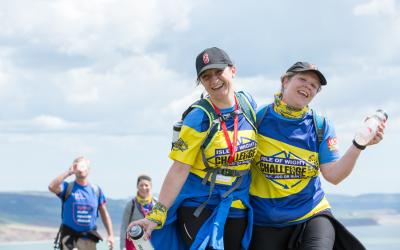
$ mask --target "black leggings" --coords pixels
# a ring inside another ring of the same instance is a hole
[[[297,228],[303,225],[295,226],[297,225],[280,228],[265,227],[253,226],[253,233],[250,248],[252,250],[283,250],[288,249],[289,243],[292,240],[297,240],[300,242],[300,246],[293,249],[310,250],[332,250],[335,240],[335,230],[329,218],[322,216],[317,216],[306,222],[304,225],[303,231],[295,235],[300,235],[300,239],[292,239]]]
[[[208,218],[211,214],[213,210],[205,208],[197,219],[193,214],[196,208],[194,207],[182,207],[178,209],[178,222],[180,231],[183,239],[185,243],[188,248],[193,243],[196,236],[199,230],[202,225]],[[224,229],[224,249],[231,250],[241,250],[241,241],[245,232],[247,224],[247,217],[243,218],[227,218]]]

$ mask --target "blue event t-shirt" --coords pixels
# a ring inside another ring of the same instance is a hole
[[[74,230],[78,232],[85,232],[93,230],[96,228],[96,220],[98,216],[98,207],[106,203],[106,199],[103,193],[99,187],[99,197],[97,197],[96,192],[93,186],[89,184],[85,186],[80,185],[79,183],[75,182],[71,193],[63,205],[62,223],[66,225]],[[68,182],[63,182],[61,186],[61,191],[58,196],[61,200],[67,190]]]
[[[321,187],[320,174],[320,165],[336,161],[340,158],[335,130],[329,120],[325,119],[323,142],[319,144],[317,140],[317,133],[313,123],[313,116],[310,111],[303,118],[293,119],[286,118],[275,112],[271,104],[257,111],[257,119],[266,114],[259,127],[257,139],[258,143],[258,149],[255,159],[252,164],[252,180],[250,188],[250,199],[254,213],[254,224],[261,226],[282,227],[300,223],[311,218],[322,211],[329,210],[330,206]]]
[[[237,170],[245,170],[250,168],[251,161],[254,159],[257,144],[256,139],[256,133],[249,120],[242,112],[238,117],[238,133],[237,150],[234,161],[228,165],[229,149],[223,130],[221,128],[215,134],[208,145],[204,148],[204,156],[210,167],[221,168],[227,168]],[[191,178],[200,182],[206,176],[204,160],[201,147],[205,139],[209,135],[207,134],[210,124],[209,117],[203,109],[195,107],[185,118],[179,137],[185,147],[179,148],[173,147],[170,154],[171,159],[184,163],[191,166],[190,174],[199,178]],[[207,207],[213,209],[220,203],[220,197],[212,197],[209,201],[207,196],[186,199],[181,206],[194,207],[199,207],[204,201],[208,200]],[[234,186],[239,178],[229,176],[217,175],[214,189],[219,190],[223,193],[229,190],[231,186]],[[228,217],[242,217],[247,216],[246,208],[240,200],[234,200]],[[232,141],[234,128],[234,119],[232,117],[226,121],[227,132]],[[248,183],[250,180],[250,174],[247,174],[242,177],[241,184],[237,187],[239,190],[249,188]],[[255,110],[257,105],[253,98],[248,94],[244,92],[239,92],[244,94],[247,101],[251,109]],[[231,107],[220,110],[222,114],[227,114],[236,110],[234,105]]]

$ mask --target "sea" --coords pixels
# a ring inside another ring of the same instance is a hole
[[[373,226],[357,226],[347,227],[365,246],[369,250],[400,250],[400,225],[375,225]],[[0,250],[49,250],[53,249],[53,245],[52,241],[41,241],[37,242],[16,242],[0,243]],[[97,245],[97,250],[108,250],[106,242],[102,242]],[[119,242],[117,238],[114,249],[117,250],[119,249]]]

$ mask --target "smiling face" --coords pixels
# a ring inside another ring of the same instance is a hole
[[[151,181],[145,180],[146,179],[141,179],[137,185],[138,193],[138,195],[142,198],[147,198],[149,197],[151,193],[151,189],[152,185]]]
[[[234,97],[233,78],[236,73],[236,68],[233,66],[229,66],[222,70],[220,69],[210,69],[201,74],[199,78],[202,84],[210,96],[211,100],[218,106],[221,108],[228,107],[232,106],[232,99],[234,102],[233,95]]]
[[[297,73],[291,77],[287,76],[283,77],[282,82],[282,101],[294,108],[301,109],[308,105],[319,91],[321,86],[319,77],[314,72],[310,71],[303,72]]]

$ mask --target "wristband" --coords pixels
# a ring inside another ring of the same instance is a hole
[[[156,230],[162,228],[166,220],[167,215],[167,211],[168,209],[164,205],[159,202],[157,202],[153,207],[149,214],[146,215],[146,219],[147,219],[157,224]]]
[[[353,139],[353,141],[352,142],[355,147],[360,150],[363,150],[367,147],[359,144]]]

